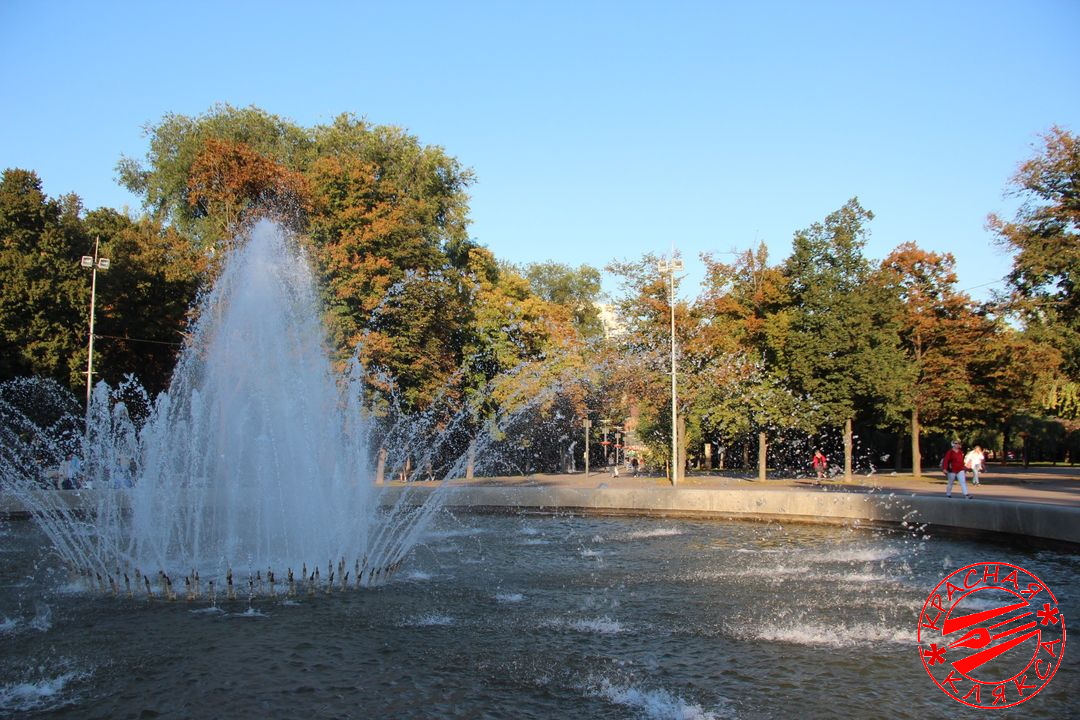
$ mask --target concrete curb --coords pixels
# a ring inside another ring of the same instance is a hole
[[[465,486],[445,488],[447,508],[512,512],[539,512],[691,518],[753,519],[832,524],[866,523],[871,525],[919,527],[926,525],[926,533],[947,531],[953,534],[985,536],[1080,548],[1080,508],[1055,505],[909,495],[890,492],[867,492],[684,488],[579,488],[552,486],[530,487]]]
[[[888,490],[868,492],[837,489],[754,488],[745,486],[726,488],[615,487],[586,488],[554,484],[550,485],[431,485],[387,486],[383,491],[385,504],[394,503],[403,491],[418,497],[435,492],[445,493],[444,506],[457,511],[515,513],[538,513],[716,519],[762,520],[846,525],[859,524],[909,528],[912,532],[925,526],[919,534],[947,533],[1005,540],[1012,543],[1059,546],[1072,550],[1080,549],[1080,507],[1068,505],[920,495]],[[97,491],[58,491],[61,500],[76,512],[96,506]],[[26,510],[10,495],[0,496],[0,517],[26,517]]]

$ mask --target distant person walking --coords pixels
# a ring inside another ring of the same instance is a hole
[[[985,455],[981,447],[977,445],[964,456],[964,462],[965,468],[971,471],[973,484],[977,486],[980,485],[980,472],[985,471]]]
[[[81,487],[80,477],[82,473],[81,463],[77,455],[73,453],[69,453],[68,457],[63,466],[63,478],[62,489],[77,489]]]
[[[816,474],[816,477],[820,480],[825,478],[827,466],[827,459],[820,449],[816,449],[813,456],[812,461],[813,468]]]
[[[949,451],[945,454],[941,466],[947,477],[947,484],[946,497],[951,497],[954,481],[959,480],[960,486],[965,498],[970,499],[966,482],[964,457],[959,440],[954,440]]]

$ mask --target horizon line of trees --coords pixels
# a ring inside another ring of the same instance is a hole
[[[230,248],[259,219],[268,216],[288,226],[306,246],[321,283],[329,352],[343,364],[359,346],[359,359],[385,382],[371,386],[369,403],[376,408],[394,398],[408,411],[424,410],[433,398],[471,411],[475,429],[521,396],[500,383],[560,381],[560,391],[533,412],[538,434],[516,464],[524,472],[559,468],[585,417],[599,424],[635,415],[638,435],[661,466],[670,459],[669,291],[652,255],[607,266],[622,282],[616,305],[625,333],[605,339],[598,314],[600,270],[548,262],[516,268],[468,236],[468,194],[474,174],[438,146],[427,146],[397,127],[375,126],[346,113],[326,125],[305,128],[259,109],[221,105],[196,118],[170,114],[149,128],[146,160],[120,159],[119,181],[144,199],[138,217],[104,207],[87,212],[76,194],[49,199],[32,169],[7,169],[0,181],[0,380],[27,375],[48,376],[75,389],[84,386],[90,280],[78,261],[98,240],[113,265],[98,276],[95,366],[112,386],[133,372],[151,393],[166,389],[200,290],[212,282]],[[1080,151],[1072,134],[1055,126],[1008,184],[1022,202],[1015,218],[988,217],[988,227],[1015,256],[1007,293],[978,304],[958,289],[953,255],[904,243],[878,263],[862,254],[874,215],[854,197],[819,222],[794,233],[792,255],[774,264],[763,243],[725,264],[705,254],[706,282],[699,298],[675,303],[682,447],[679,463],[700,462],[705,444],[755,443],[763,470],[769,441],[794,430],[811,439],[842,427],[845,475],[853,473],[853,436],[880,433],[909,438],[911,463],[918,474],[927,432],[988,440],[989,428],[1010,448],[1017,434],[1050,424],[1062,428],[1056,452],[1076,441],[1080,407],[1080,191]]]

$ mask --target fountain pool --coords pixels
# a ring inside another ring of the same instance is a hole
[[[952,569],[984,561],[1013,562],[1036,574],[1054,590],[1064,616],[1074,617],[1080,595],[1080,558],[1055,552],[1011,550],[998,545],[819,526],[566,517],[457,515],[441,511],[403,570],[386,584],[366,591],[208,603],[89,596],[71,586],[60,561],[40,550],[49,544],[30,522],[9,522],[0,541],[0,714],[56,718],[191,717],[779,718],[798,717],[909,718],[982,716],[951,699],[933,684],[919,660],[916,623],[930,590]],[[1002,716],[1060,718],[1075,714],[1080,672],[1068,657],[1041,693]]]

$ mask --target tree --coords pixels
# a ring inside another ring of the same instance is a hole
[[[1062,354],[1065,377],[1058,380],[1064,391],[1060,397],[1076,396],[1075,386],[1080,382],[1080,229],[1080,144],[1075,136],[1062,128],[1056,126],[1041,137],[1045,145],[1034,156],[1022,164],[1011,179],[1009,192],[1023,201],[1013,220],[1007,221],[994,214],[989,215],[988,226],[1004,246],[1016,252],[1008,279],[1013,291],[1013,307],[1023,318],[1029,330],[1057,348]]]
[[[144,209],[160,222],[172,224],[182,233],[191,235],[209,245],[220,233],[220,218],[207,212],[207,207],[191,203],[193,168],[206,151],[208,141],[215,140],[230,146],[243,146],[259,157],[270,160],[289,170],[302,171],[312,162],[314,141],[309,132],[289,121],[254,107],[238,109],[226,104],[215,106],[202,116],[192,117],[176,114],[166,114],[159,123],[148,125],[145,130],[151,142],[144,163],[123,156],[117,166],[120,183],[132,192],[143,197]]]
[[[109,257],[112,264],[107,272],[99,273],[96,317],[95,369],[100,378],[115,386],[128,375],[134,375],[149,392],[158,393],[167,387],[195,305],[196,292],[209,269],[208,257],[172,227],[165,227],[148,217],[133,219],[112,209],[102,208],[87,214],[84,223],[86,234],[101,240],[101,255]]]
[[[858,412],[869,414],[895,395],[903,378],[901,357],[895,325],[895,298],[872,280],[872,267],[862,254],[869,222],[874,217],[853,198],[837,211],[794,236],[793,252],[783,266],[791,305],[776,314],[768,326],[768,343],[793,390],[812,401],[819,409],[820,422],[844,423],[845,478],[850,479],[852,471],[852,422]]]
[[[765,358],[769,350],[767,340],[767,325],[771,316],[788,304],[785,279],[781,268],[769,265],[767,246],[762,241],[756,249],[743,251],[732,264],[721,263],[708,253],[702,258],[706,268],[706,289],[699,303],[701,313],[708,318],[705,338],[709,345],[727,352],[745,352]]]
[[[458,282],[469,254],[467,187],[473,175],[438,147],[426,146],[397,127],[374,126],[345,114],[329,125],[305,128],[259,109],[219,105],[197,118],[170,114],[148,129],[151,144],[144,164],[123,157],[118,168],[124,185],[143,196],[144,206],[159,223],[192,238],[192,246],[208,248],[239,233],[251,220],[268,214],[303,233],[323,284],[332,345],[340,361],[351,355],[360,339],[366,340],[366,358],[399,379],[396,388],[418,403],[457,366],[464,337],[461,331],[468,314]],[[408,350],[422,350],[423,357],[413,360]]]
[[[188,181],[188,201],[194,218],[208,218],[213,220],[215,234],[209,239],[216,243],[229,242],[249,228],[260,217],[270,217],[295,230],[302,228],[304,219],[311,206],[305,177],[258,153],[246,143],[208,138],[192,164]]]
[[[603,334],[603,327],[599,315],[598,301],[601,294],[601,276],[598,270],[587,265],[582,265],[575,269],[565,264],[554,262],[532,263],[526,266],[524,273],[534,293],[547,302],[568,309],[572,316],[574,325],[583,337],[594,338]]]
[[[88,252],[90,243],[80,223],[81,201],[73,194],[55,201],[44,195],[39,177],[33,171],[10,169],[4,171],[0,184],[0,378],[24,375],[47,376],[74,387],[84,382],[85,354],[80,352],[86,341],[89,304],[89,280],[79,265],[79,258]]]
[[[647,253],[640,261],[614,262],[607,267],[608,271],[621,276],[622,295],[617,302],[618,316],[626,332],[616,339],[622,360],[612,367],[614,385],[623,389],[619,396],[639,407],[640,437],[657,457],[685,467],[688,449],[701,441],[700,428],[684,424],[704,384],[701,374],[715,352],[702,338],[702,319],[696,307],[678,299],[679,276],[674,278],[674,301],[670,277],[658,269],[658,257]],[[671,353],[672,312],[674,316],[677,355],[676,360],[677,413],[679,420],[677,458],[672,458],[671,423]]]
[[[993,351],[994,326],[986,317],[979,314],[969,296],[955,290],[955,261],[952,255],[927,252],[909,242],[898,247],[884,260],[880,269],[881,282],[899,297],[899,337],[906,361],[905,381],[896,403],[886,410],[909,417],[914,472],[916,478],[921,476],[920,436],[923,428],[945,432],[970,428],[980,417],[978,360]]]
[[[441,230],[438,217],[431,212],[432,203],[421,194],[400,185],[398,175],[370,161],[354,157],[325,157],[316,162],[310,175],[315,199],[310,224],[310,235],[324,285],[333,342],[340,352],[347,355],[365,335],[373,312],[383,304],[391,290],[410,277],[427,276],[433,281],[448,280],[448,276],[439,274],[454,267],[443,246],[457,230]],[[393,364],[387,368],[394,374],[405,369]],[[452,335],[455,327],[446,327],[446,332]],[[416,327],[426,325],[418,317]],[[453,345],[444,348],[452,354]]]
[[[1053,346],[1001,323],[991,340],[984,344],[982,351],[970,359],[972,381],[977,390],[977,417],[990,426],[1001,430],[1004,449],[1011,447],[1010,439],[1015,417],[1031,413],[1037,413],[1049,406],[1058,406],[1057,402],[1047,402],[1047,395],[1056,391],[1053,384],[1062,360],[1059,351]]]
[[[706,290],[696,304],[696,313],[700,318],[701,346],[713,349],[710,355],[700,354],[701,368],[697,375],[700,388],[691,415],[704,437],[717,435],[730,438],[757,432],[759,453],[759,478],[765,478],[769,430],[778,427],[788,428],[804,426],[810,414],[801,398],[784,387],[774,355],[769,349],[767,328],[774,314],[788,305],[785,279],[779,267],[769,265],[767,247],[762,243],[755,249],[740,253],[733,264],[720,263],[708,254],[703,257],[706,267]]]

